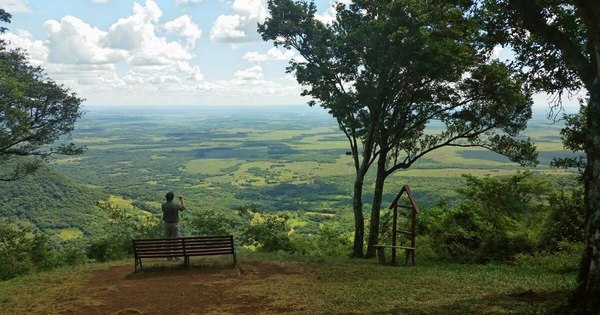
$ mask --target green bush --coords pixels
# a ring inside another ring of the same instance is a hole
[[[31,258],[32,238],[27,236],[27,231],[19,229],[13,226],[6,224],[0,220],[0,280],[5,280],[31,272],[35,267]]]
[[[243,208],[237,208],[238,212],[240,216],[243,226],[241,234],[241,240],[242,244],[260,251],[272,252],[273,251],[292,251],[292,244],[288,234],[290,229],[287,223],[288,217],[283,214],[268,214],[259,212],[255,209]]]
[[[85,253],[81,247],[73,248],[52,242],[48,236],[29,230],[20,228],[6,223],[0,220],[0,267],[0,280],[5,280],[36,271],[49,270],[56,267],[84,262],[85,260]]]
[[[567,190],[564,189],[549,196],[548,208],[549,214],[543,229],[540,242],[540,249],[552,252],[556,252],[561,248],[560,244],[565,242],[574,243],[583,242],[585,222],[585,209],[583,199],[583,190],[580,188],[577,189]]]
[[[320,224],[316,234],[306,235],[298,235],[291,238],[293,252],[301,255],[314,256],[328,256],[332,257],[337,256],[347,256],[352,246],[352,233],[344,230],[338,224]]]
[[[131,209],[126,209],[107,202],[101,202],[96,205],[108,215],[109,220],[101,225],[98,229],[104,231],[103,236],[91,239],[86,250],[87,255],[91,260],[98,261],[106,261],[124,258],[133,253],[132,243],[132,239],[139,238],[158,237],[162,237],[162,227],[158,216],[149,214]]]
[[[194,213],[192,218],[188,221],[184,223],[187,231],[193,235],[231,235],[237,233],[236,228],[239,224],[240,219],[237,217],[229,216],[225,213],[212,210],[201,210],[201,211]]]
[[[538,252],[533,254],[523,253],[515,255],[514,260],[514,264],[521,266],[533,268],[541,268],[545,270],[562,273],[572,273],[578,270],[579,263],[583,250],[583,243],[559,242],[557,251],[551,253],[547,252]]]
[[[428,218],[430,226],[422,229],[430,230],[433,247],[440,257],[448,261],[464,263],[484,263],[494,261],[509,261],[517,253],[531,253],[535,251],[541,228],[540,219],[543,215],[543,205],[547,196],[550,185],[546,179],[527,172],[511,176],[478,178],[467,174],[465,187],[458,190],[464,197],[463,201],[453,208],[449,209],[445,205],[441,204],[437,211],[432,211],[437,217],[432,216]]]

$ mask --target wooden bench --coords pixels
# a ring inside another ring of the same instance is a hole
[[[189,267],[189,257],[194,256],[225,255],[229,254],[233,255],[233,267],[237,266],[237,261],[235,253],[233,236],[228,235],[224,236],[199,236],[172,238],[138,239],[133,239],[133,245],[135,261],[135,271],[143,269],[142,258],[171,258],[184,257],[184,265]]]
[[[377,254],[378,260],[381,265],[385,265],[386,263],[385,252],[385,248],[400,249],[404,249],[406,250],[406,254],[405,265],[408,266],[414,266],[414,253],[416,249],[415,247],[405,246],[380,245],[374,245],[374,246],[377,250]],[[395,260],[393,256],[392,260],[392,264],[394,264]],[[393,255],[394,255],[394,250],[393,252],[392,256]]]

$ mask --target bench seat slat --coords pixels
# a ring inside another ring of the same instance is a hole
[[[416,249],[415,247],[405,246],[400,246],[384,245],[374,245],[374,247],[392,248],[408,249],[412,249],[412,250]]]
[[[173,238],[133,239],[134,254],[136,261],[136,272],[138,264],[142,267],[141,258],[185,257],[185,264],[189,265],[189,257],[194,256],[199,256],[222,255],[233,254],[234,266],[237,265],[235,253],[233,236],[200,236]]]

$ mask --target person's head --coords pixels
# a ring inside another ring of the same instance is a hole
[[[173,200],[174,198],[174,193],[172,192],[168,192],[165,197],[167,198],[165,199],[169,202]]]

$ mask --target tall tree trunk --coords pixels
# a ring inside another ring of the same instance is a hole
[[[386,169],[387,153],[382,150],[380,153],[377,165],[377,171],[374,191],[372,205],[369,229],[368,246],[366,256],[366,258],[371,258],[375,256],[376,250],[374,245],[377,245],[379,237],[380,215],[381,206],[382,204],[383,192],[386,176]]]
[[[363,257],[364,253],[363,245],[364,243],[364,216],[362,210],[363,206],[362,197],[363,184],[365,175],[361,169],[357,173],[354,184],[353,201],[354,220],[355,220],[353,251],[351,257],[359,258]]]
[[[591,307],[593,315],[600,313],[600,73],[594,81],[590,95],[590,102],[588,107],[587,136],[587,161],[591,167],[590,182],[587,195],[588,203],[588,207],[590,215],[589,220],[588,240],[591,251],[591,261],[589,265],[589,273],[587,281],[587,304]]]
[[[585,249],[580,264],[578,276],[578,286],[573,295],[571,303],[574,308],[583,313],[596,314],[600,314],[600,193],[600,74],[595,79],[590,92],[590,100],[587,110],[587,131],[586,148],[587,164],[585,178],[585,195],[586,217],[587,221],[586,226],[586,240]]]

